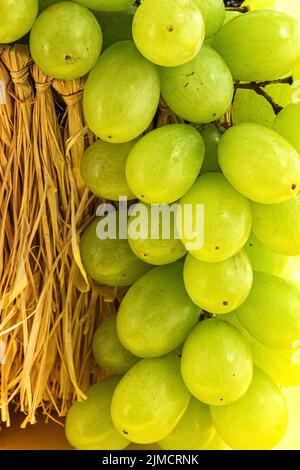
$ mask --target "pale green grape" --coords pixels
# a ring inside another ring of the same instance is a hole
[[[205,26],[205,37],[208,38],[214,35],[219,29],[222,25],[224,21],[225,15],[225,8],[223,0],[193,0],[199,8],[202,14],[204,20]]]
[[[251,205],[253,217],[253,231],[255,235],[262,243],[278,253],[289,256],[293,256],[300,255],[300,193],[289,200],[279,204],[267,205],[252,203]]]
[[[239,450],[268,450],[274,448],[281,439],[286,431],[288,418],[287,407],[284,396],[281,391],[272,380],[271,378],[258,368],[255,367],[252,382],[246,394],[237,401],[225,406],[211,406],[210,409],[213,421],[218,433],[225,442],[234,449]]]
[[[209,173],[199,177],[188,193],[181,199],[179,209],[177,213],[177,225],[178,231],[184,244],[190,253],[201,261],[212,262],[218,262],[223,261],[239,252],[247,240],[250,234],[252,220],[250,206],[248,200],[234,189],[226,180],[222,174],[218,173]],[[204,211],[204,220],[201,219],[201,207]],[[204,241],[201,247],[202,240]]]
[[[112,396],[121,377],[112,377],[105,379],[90,387],[86,394],[87,400],[74,403],[68,413],[65,428],[66,437],[70,444],[79,450],[121,450],[128,446],[129,442],[126,436],[121,436],[116,430],[112,422],[110,411]]]
[[[230,69],[234,78],[243,81],[260,81],[276,79],[291,71],[299,58],[300,52],[300,30],[299,25],[296,20],[280,12],[269,10],[263,11],[254,11],[242,15],[224,25],[216,34],[213,46],[226,62]]]
[[[193,127],[183,124],[172,124],[154,130],[147,134],[138,141],[129,154],[126,165],[126,176],[128,184],[131,190],[137,198],[147,203],[160,204],[174,202],[185,194],[193,184],[199,173],[204,157],[205,148],[203,140],[200,134]]]
[[[36,19],[38,12],[38,0],[0,0],[0,43],[8,43],[16,41],[20,39],[29,32]]]
[[[252,233],[244,248],[249,258],[252,265],[254,271],[258,271],[265,272],[276,275],[282,277],[282,273],[284,272],[287,267],[289,263],[289,257],[277,253],[261,243],[255,236]]]
[[[178,239],[175,223],[175,215],[169,206],[152,206],[140,203],[132,207],[131,211],[136,210],[136,215],[132,215],[129,219],[128,228],[128,241],[131,248],[136,255],[145,262],[155,265],[165,265],[176,261],[183,257],[186,253],[186,249],[180,239]]]
[[[196,450],[205,449],[211,442],[216,434],[209,411],[208,406],[200,402],[196,398],[192,397],[185,413],[173,431],[169,435],[159,442],[160,447],[165,450]]]
[[[112,420],[119,433],[134,442],[144,444],[156,442],[165,438],[177,425],[187,408],[191,397],[183,382],[180,372],[180,359],[173,355],[152,359],[143,359],[132,368],[120,381],[113,396],[111,410]]]
[[[88,8],[98,11],[120,11],[125,9],[133,5],[134,1],[135,0],[72,0]]]
[[[300,155],[300,103],[296,104],[291,104],[282,110],[276,117],[273,124],[273,129],[281,135],[291,143]]]
[[[262,125],[271,128],[275,117],[275,114],[271,105],[264,97],[257,94],[254,90],[242,89],[237,89],[234,98],[232,109],[233,124],[248,123],[254,123]]]
[[[243,123],[228,129],[223,135],[218,146],[219,162],[220,166],[225,176],[234,187],[245,196],[254,201],[265,204],[271,204],[283,202],[293,197],[300,188],[300,158],[298,154],[288,141],[272,130],[254,123]]]
[[[128,187],[125,174],[126,161],[129,153],[137,141],[120,144],[113,144],[98,140],[85,151],[81,161],[81,176],[86,186],[95,194],[100,197],[111,200],[119,200],[119,196],[124,196],[130,199],[135,199],[135,197]]]
[[[128,371],[139,359],[133,355],[123,347],[119,340],[117,333],[116,324],[117,315],[115,314],[106,320],[99,326],[94,335],[92,347],[94,356],[97,363],[106,371],[118,374],[122,374]]]
[[[300,292],[295,285],[279,277],[268,273],[258,272],[254,272],[253,284],[250,294],[246,300],[236,311],[237,316],[242,325],[249,331],[252,336],[263,344],[271,348],[278,349],[288,349],[292,348],[296,341],[300,341]]]
[[[52,5],[41,13],[38,17],[31,30],[30,37],[30,52],[34,61],[43,72],[48,75],[63,80],[80,78],[89,72],[95,64],[101,51],[103,39],[101,29],[97,21],[92,12],[80,5],[70,2],[63,2]]]
[[[219,166],[218,159],[218,146],[221,135],[221,133],[218,129],[214,124],[207,124],[204,128],[201,133],[205,144],[205,154],[203,163],[201,169],[201,173],[204,174],[210,172],[217,172],[221,171]]]
[[[243,2],[243,6],[246,6],[250,11],[255,10],[261,10],[270,9],[278,11],[289,15],[298,21],[300,21],[300,5],[299,0],[246,0]]]
[[[208,123],[221,117],[228,109],[231,103],[233,95],[233,83],[231,74],[227,66],[220,56],[209,46],[204,45],[196,57],[188,63],[178,67],[161,69],[161,89],[163,98],[171,109],[179,116],[190,122],[197,123]]]
[[[134,18],[132,31],[135,43],[140,52],[150,61],[161,66],[172,67],[186,63],[193,59],[199,51],[203,43],[205,35],[205,27],[202,15],[193,0],[145,0],[138,8]]]
[[[130,141],[142,134],[150,124],[156,112],[159,100],[160,90],[160,83],[159,74],[155,66],[147,61],[137,50],[132,41],[122,41],[111,46],[104,51],[96,65],[89,75],[84,91],[83,102],[85,119],[88,125],[95,134],[103,140],[113,143],[121,143]]]
[[[119,338],[124,347],[137,356],[144,357],[157,357],[170,352],[181,344],[198,321],[201,311],[190,299],[185,289],[182,277],[183,269],[183,263],[179,262],[166,266],[155,268],[137,281],[128,291],[120,305],[117,320],[117,330]]]
[[[133,18],[135,11],[135,7],[132,7],[122,11],[109,12],[105,12],[93,11],[93,12],[101,27],[102,32],[103,36],[103,50],[112,45],[118,42],[125,40],[132,40],[132,26]]]
[[[222,314],[227,313],[239,307],[245,300],[249,294],[252,285],[253,275],[252,268],[248,257],[243,250],[234,256],[224,261],[217,263],[208,263],[199,260],[190,255],[187,256],[184,267],[184,281],[187,291],[193,302],[208,312],[216,314]]]
[[[87,273],[96,281],[101,284],[112,286],[127,286],[133,284],[138,278],[149,270],[150,266],[142,261],[134,255],[126,239],[121,239],[117,237],[115,239],[111,238],[102,239],[97,236],[97,226],[101,219],[97,218],[89,225],[81,236],[80,249],[83,265]],[[118,219],[118,212],[116,216]]]
[[[192,394],[197,398],[203,402],[212,405],[224,405],[237,400],[245,394],[251,382],[252,378],[253,362],[250,348],[239,331],[234,327],[226,322],[216,319],[209,319],[199,323],[190,334],[184,344],[181,361],[181,370],[184,382]]]

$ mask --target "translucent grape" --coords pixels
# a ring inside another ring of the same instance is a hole
[[[155,265],[163,265],[175,262],[181,258],[186,254],[186,250],[181,240],[177,238],[175,223],[175,216],[168,206],[168,211],[157,212],[159,216],[154,216],[156,209],[159,211],[159,206],[155,207],[140,203],[135,207],[139,208],[136,216],[131,216],[129,219],[128,241],[131,248],[136,255],[145,262]],[[135,228],[137,224],[147,228],[145,235],[143,232],[139,235],[134,231],[134,237],[129,228]]]
[[[118,42],[126,40],[132,40],[132,26],[133,18],[136,8],[132,7],[125,10],[114,12],[106,12],[92,11],[100,24],[103,35],[103,50],[112,45]]]
[[[203,140],[198,132],[193,128],[184,124],[173,124],[153,130],[149,133],[140,139],[130,152],[127,160],[126,169],[126,176],[128,184],[132,192],[141,200],[147,203],[160,204],[174,202],[185,194],[193,184],[199,173],[204,157],[205,150]]]
[[[177,425],[187,408],[191,397],[182,380],[180,372],[180,361],[178,357],[171,355],[153,359],[143,359],[132,368],[120,381],[113,396],[111,411],[113,423],[120,434],[135,442],[145,444],[159,441],[165,438]]]
[[[248,257],[243,250],[233,257],[218,263],[208,263],[199,260],[190,255],[187,256],[184,267],[184,281],[187,291],[193,302],[208,312],[216,314],[222,314],[227,313],[239,307],[245,300],[249,294],[252,284],[253,277],[252,268]]]
[[[72,0],[88,8],[98,11],[119,11],[124,10],[134,4],[134,0]]]
[[[204,174],[210,172],[217,172],[221,171],[219,166],[218,159],[218,146],[221,135],[221,133],[218,129],[214,124],[207,124],[201,132],[205,145],[205,154],[203,163],[201,169],[201,173]]]
[[[116,322],[117,315],[115,314],[106,320],[99,326],[94,335],[92,347],[93,349],[93,354],[97,363],[104,369],[109,372],[118,374],[122,374],[128,371],[139,359],[133,355],[122,346],[117,335]]]
[[[120,196],[125,196],[129,199],[134,199],[135,197],[129,188],[126,180],[125,171],[126,161],[129,153],[137,141],[120,144],[113,144],[98,140],[85,151],[81,161],[81,176],[86,186],[95,194],[100,197],[110,200],[118,200]]]
[[[188,63],[178,67],[161,69],[161,78],[162,96],[170,108],[179,116],[190,122],[197,123],[208,123],[221,117],[228,109],[231,103],[233,95],[233,83],[231,74],[227,66],[220,56],[209,46],[204,45],[196,57]]]
[[[218,146],[219,163],[225,176],[234,187],[245,196],[254,201],[266,204],[280,203],[293,197],[300,188],[300,158],[298,154],[288,141],[272,130],[254,123],[243,123],[230,128],[223,135]]]
[[[117,321],[117,330],[119,338],[124,347],[136,355],[142,357],[157,357],[170,352],[181,344],[198,321],[201,311],[190,299],[184,287],[182,276],[183,264],[180,262],[154,269],[138,280],[128,291],[120,305]]]
[[[272,380],[262,371],[255,367],[252,382],[246,394],[237,401],[225,406],[211,406],[210,409],[214,424],[218,432],[224,441],[234,449],[239,450],[266,450],[274,448],[284,435],[287,427],[287,408],[284,396],[280,390]]]
[[[233,104],[232,110],[233,124],[248,123],[254,123],[262,125],[266,127],[271,128],[275,117],[275,114],[271,105],[264,97],[257,94],[254,90],[242,89],[237,89],[234,99]]]
[[[121,450],[128,446],[129,442],[125,436],[121,436],[116,430],[113,425],[110,412],[111,401],[113,393],[121,377],[111,377],[102,380],[88,389],[87,394],[87,400],[74,403],[67,416],[65,430],[67,439],[72,446],[79,450]]]
[[[213,46],[226,62],[230,69],[234,78],[241,81],[260,81],[276,79],[291,71],[299,58],[300,52],[300,30],[299,25],[296,20],[280,12],[269,10],[263,11],[254,11],[242,15],[224,25],[216,34]]]
[[[300,340],[300,292],[295,285],[279,277],[268,273],[258,272],[254,272],[253,284],[250,294],[246,300],[236,311],[237,316],[242,325],[249,331],[252,336],[263,344],[271,348],[278,349],[291,349],[295,343]]]
[[[38,13],[38,0],[0,0],[0,43],[10,43],[18,40],[28,33],[34,23]]]
[[[184,345],[181,362],[181,370],[184,382],[192,394],[202,402],[213,405],[224,405],[237,400],[245,394],[251,382],[253,365],[252,357],[250,348],[239,331],[234,327],[226,322],[216,319],[209,319],[199,323],[189,335]]]
[[[300,155],[300,103],[296,104],[291,104],[282,110],[276,117],[273,124],[273,129],[281,135],[291,143]]]
[[[220,173],[210,173],[200,176],[188,193],[180,200],[180,206],[182,209],[182,218],[177,215],[178,232],[181,234],[183,242],[192,255],[202,261],[211,262],[218,262],[223,261],[239,252],[249,237],[251,229],[251,215],[250,206],[248,200],[233,188]],[[202,203],[204,210],[204,228],[202,223],[198,224],[198,208]],[[201,235],[204,235],[204,243],[202,247],[193,247],[201,241]],[[185,232],[185,226],[192,227],[192,233],[190,234]]]
[[[279,204],[265,205],[254,203],[251,204],[253,219],[253,231],[255,235],[262,243],[278,253],[289,256],[293,256],[300,255],[300,195],[299,193],[289,200]]]
[[[104,51],[96,65],[89,75],[84,91],[83,101],[85,118],[88,125],[95,134],[103,140],[113,143],[121,143],[130,141],[142,134],[150,124],[156,112],[159,100],[160,90],[160,83],[159,74],[155,66],[147,61],[137,50],[132,41],[122,41],[111,46]]]
[[[81,236],[80,249],[83,265],[87,273],[96,281],[101,284],[112,286],[127,286],[133,284],[138,278],[149,270],[150,266],[142,261],[134,255],[126,239],[112,238],[102,239],[98,238],[97,233],[97,228],[100,218],[97,218],[89,225]]]
[[[161,66],[172,67],[186,63],[193,59],[199,51],[203,43],[205,35],[205,27],[202,15],[198,8],[192,0],[145,0],[138,8],[133,21],[133,37],[137,47],[142,54],[150,61]]]
[[[192,397],[185,413],[173,431],[169,435],[159,442],[160,447],[165,450],[198,450],[206,448],[211,442],[216,434],[214,426],[213,426],[208,407],[193,397]]]
[[[199,8],[202,14],[204,20],[205,26],[205,37],[208,38],[214,35],[219,29],[222,25],[224,21],[225,15],[225,8],[223,0],[193,0]]]

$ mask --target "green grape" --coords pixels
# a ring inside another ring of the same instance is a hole
[[[296,20],[280,12],[269,10],[263,11],[254,11],[241,15],[234,20],[227,23],[218,31],[213,42],[213,46],[226,62],[230,69],[234,79],[242,81],[260,81],[276,79],[291,71],[299,58],[300,52],[300,29]]]
[[[159,442],[160,447],[165,450],[201,450],[206,448],[211,442],[216,434],[209,411],[208,406],[200,402],[196,398],[192,397],[185,413],[173,431],[169,435]]]
[[[135,12],[135,8],[133,7],[122,11],[112,12],[103,12],[93,11],[93,12],[101,27],[103,35],[103,50],[112,45],[118,42],[125,40],[132,40],[132,27],[133,17]]]
[[[283,255],[292,256],[300,255],[300,193],[289,200],[279,204],[267,205],[252,203],[251,205],[253,217],[253,231],[256,237],[265,245],[271,249]]]
[[[199,8],[202,14],[204,20],[205,26],[205,37],[209,38],[215,34],[223,24],[225,16],[225,8],[223,0],[193,0]]]
[[[125,196],[129,199],[136,199],[130,190],[127,183],[125,173],[126,161],[129,153],[137,141],[120,144],[113,144],[98,140],[85,151],[81,161],[81,176],[86,186],[95,194],[100,197],[110,200],[119,200],[120,196]]]
[[[135,0],[72,0],[88,8],[98,11],[119,11],[124,10],[129,7],[133,5],[134,1]]]
[[[183,343],[189,333],[199,320],[201,311],[190,299],[184,287],[182,278],[183,268],[183,263],[179,262],[166,266],[155,268],[138,280],[128,291],[120,305],[117,320],[117,330],[119,338],[124,347],[137,356],[147,358],[160,356],[170,352]]]
[[[117,315],[115,314],[106,320],[99,326],[94,335],[92,347],[94,356],[96,361],[102,368],[111,373],[122,374],[128,371],[138,360],[138,358],[134,356],[121,345],[117,334],[116,323]]]
[[[263,244],[256,238],[252,233],[244,248],[249,258],[252,265],[254,271],[258,271],[265,272],[276,275],[282,277],[282,274],[288,266],[290,258],[275,252]]]
[[[161,66],[172,67],[184,64],[193,59],[199,51],[203,43],[205,35],[205,27],[202,15],[193,0],[144,0],[137,10],[133,22],[133,26],[132,30],[135,43],[140,52],[150,61]]]
[[[160,83],[159,74],[155,66],[147,61],[137,50],[132,41],[122,41],[111,46],[104,51],[96,65],[89,75],[84,91],[83,102],[85,119],[88,125],[95,134],[103,140],[113,143],[121,143],[131,141],[143,133],[149,126],[156,112],[160,94]]]
[[[300,155],[300,103],[295,104],[291,104],[282,110],[276,117],[273,124],[273,129],[291,143]]]
[[[300,338],[300,318],[299,314],[300,306],[300,292],[295,285],[279,277],[268,273],[258,272],[254,272],[253,284],[250,294],[246,300],[236,311],[237,316],[242,325],[249,331],[252,336],[263,344],[271,348],[278,349],[290,349]]]
[[[246,0],[243,2],[243,6],[246,6],[250,11],[255,10],[262,10],[269,9],[278,11],[284,13],[293,17],[298,21],[300,20],[300,5],[299,0]]]
[[[237,329],[228,323],[217,319],[209,319],[199,323],[189,335],[184,345],[181,360],[181,370],[184,382],[192,394],[202,402],[212,405],[224,405],[237,400],[245,394],[251,382],[252,378],[253,362],[250,347],[241,334]]]
[[[91,11],[83,7],[72,2],[64,2],[52,5],[40,14],[31,31],[30,36],[30,51],[34,61],[43,72],[58,79],[76,79],[81,77],[88,73],[95,64],[101,51],[102,45],[102,34],[100,26]]]
[[[266,127],[271,128],[275,117],[275,114],[271,105],[264,97],[259,95],[253,90],[244,89],[238,88],[235,94],[232,109],[233,124],[235,125],[243,123],[253,123],[262,125]]]
[[[175,262],[181,258],[186,254],[186,249],[179,238],[178,240],[175,223],[175,215],[169,206],[151,206],[141,203],[131,207],[130,211],[137,211],[136,215],[132,215],[129,219],[128,240],[130,247],[137,257],[148,263],[155,265],[163,265]],[[137,231],[137,227],[142,227],[141,233]]]
[[[137,443],[146,444],[162,440],[174,429],[187,409],[191,397],[183,382],[180,372],[180,359],[172,355],[153,359],[144,359],[137,363],[120,381],[113,396],[111,410],[113,423],[120,434]]]
[[[16,41],[20,39],[29,32],[36,19],[38,12],[38,0],[0,0],[0,43],[8,43]]]
[[[271,378],[258,368],[255,367],[252,382],[246,394],[237,401],[225,406],[211,406],[210,409],[213,421],[218,433],[225,442],[234,449],[239,450],[268,450],[274,448],[284,435],[287,427],[287,422],[288,418],[287,407],[284,396],[281,391],[272,380]]]
[[[272,130],[254,123],[242,123],[227,130],[222,136],[218,149],[220,166],[225,176],[236,189],[245,196],[254,201],[265,204],[273,204],[285,201],[293,197],[300,188],[300,159],[298,154],[288,141]]]
[[[114,427],[112,421],[110,411],[111,402],[114,391],[121,377],[111,377],[105,379],[90,387],[86,394],[88,400],[74,403],[68,413],[65,427],[65,431],[67,439],[72,446],[79,450],[121,450],[129,445],[129,441],[118,433]]]
[[[132,192],[141,200],[147,203],[157,204],[170,203],[175,201],[184,195],[190,188],[198,176],[204,157],[205,149],[203,139],[197,130],[185,124],[172,124],[154,130],[147,134],[138,141],[129,154],[126,166],[126,176],[128,184]]]
[[[214,124],[207,124],[204,128],[201,133],[205,144],[205,154],[203,163],[201,169],[201,173],[204,174],[210,172],[221,172],[218,161],[218,146],[221,135],[221,133],[218,129]]]
[[[231,74],[227,66],[220,56],[209,46],[204,45],[196,57],[188,63],[174,68],[161,68],[161,89],[162,95],[168,106],[179,116],[190,122],[197,123],[207,123],[219,119],[228,109],[231,104],[233,93],[233,82]]]
[[[188,193],[181,199],[179,209],[177,215],[177,228],[182,240],[184,244],[191,254],[201,261],[212,262],[220,262],[229,258],[239,252],[246,242],[250,234],[252,219],[250,207],[248,200],[240,194],[228,183],[223,175],[219,173],[208,173],[208,174],[200,176]],[[204,221],[201,220],[201,205],[203,205],[204,215]],[[204,242],[202,248],[200,243],[204,236]]]
[[[251,264],[248,257],[243,250],[234,256],[224,261],[217,263],[208,263],[199,260],[190,255],[187,256],[184,267],[184,280],[185,286],[189,295],[195,304],[201,307],[202,309],[215,314],[222,314],[227,313],[239,307],[245,300],[249,294],[252,285],[253,275]]]
[[[86,229],[81,236],[80,247],[81,256],[84,268],[91,278],[101,284],[112,286],[128,286],[132,284],[141,276],[149,270],[150,266],[142,261],[134,255],[126,239],[114,238],[110,238],[102,239],[97,236],[97,227],[102,218],[96,218]],[[118,212],[115,217],[118,218]]]

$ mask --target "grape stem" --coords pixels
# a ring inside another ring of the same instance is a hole
[[[250,9],[246,6],[241,6],[239,7],[226,7],[226,11],[236,11],[242,13],[247,13],[249,10]]]

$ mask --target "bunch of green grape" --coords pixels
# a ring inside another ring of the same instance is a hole
[[[300,9],[298,0],[245,0],[242,9],[226,10],[222,0],[109,0],[39,1],[40,15],[37,1],[17,0],[14,12],[0,0],[0,43],[18,40],[30,30],[30,49],[34,60],[45,73],[60,79],[75,79],[87,75],[83,98],[85,123],[99,139],[83,154],[81,165],[82,178],[88,188],[106,204],[81,236],[80,248],[83,266],[94,283],[124,289],[126,294],[118,305],[118,312],[103,322],[93,337],[93,355],[100,367],[113,376],[92,386],[86,393],[87,399],[72,406],[66,420],[66,434],[70,444],[79,449],[123,449],[132,442],[142,444],[158,443],[162,449],[273,449],[286,433],[288,417],[287,407],[282,387],[300,386],[300,109],[296,88],[300,59]],[[125,211],[121,204],[123,199],[131,202]],[[231,8],[242,2],[227,2]]]

